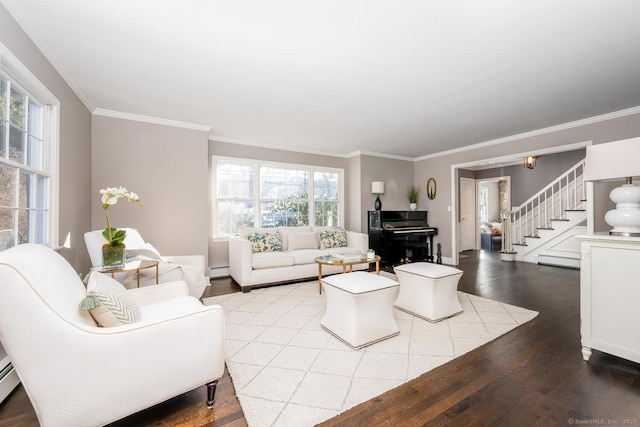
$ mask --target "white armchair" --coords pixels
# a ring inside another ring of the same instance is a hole
[[[36,244],[23,244],[0,252],[0,341],[7,352],[22,382],[42,426],[79,426],[104,425],[206,384],[208,388],[207,406],[212,407],[217,381],[224,373],[224,313],[220,306],[205,306],[189,295],[185,282],[173,282],[128,291],[140,307],[141,318],[140,322],[107,328],[99,327],[89,313],[77,308],[86,295],[86,288],[73,268],[55,251]]]
[[[210,283],[207,274],[206,260],[204,255],[183,255],[163,256],[150,244],[145,242],[138,230],[131,228],[124,228],[126,235],[124,242],[127,250],[143,250],[145,254],[152,255],[161,261],[159,272],[159,283],[180,280],[187,282],[191,295],[200,298],[206,286]],[[106,242],[102,234],[102,230],[96,230],[85,233],[84,237],[86,245],[93,267],[99,267],[102,263],[102,247]],[[155,271],[149,270],[141,272],[140,284],[144,286],[155,283]]]

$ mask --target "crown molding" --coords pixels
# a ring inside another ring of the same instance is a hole
[[[147,116],[108,110],[98,108],[93,111],[93,115],[102,116],[121,119],[163,125],[207,132],[210,132],[212,128],[209,126],[190,123]]]
[[[388,154],[368,151],[359,150],[353,152],[348,155],[348,157],[353,157],[361,155],[383,158],[407,161],[414,162],[417,160],[414,158],[408,157]]]
[[[38,29],[32,22],[29,15],[22,10],[18,3],[3,3],[4,6],[9,12],[19,27],[25,32],[27,36],[39,51],[70,88],[89,111],[94,111],[95,107],[91,100],[76,82],[73,76],[53,52],[49,45]]]
[[[560,131],[597,123],[609,120],[628,116],[640,113],[640,106],[634,107],[605,114],[575,121],[549,127],[510,136],[496,139],[441,152],[416,158],[415,161],[425,160],[462,152],[486,147],[514,141]]]
[[[214,134],[209,134],[209,141],[219,142],[263,148],[266,148],[276,150],[280,150],[305,154],[319,155],[332,157],[345,158],[353,157],[353,154],[341,154],[332,152],[302,148],[275,144],[271,144],[228,137],[219,136]]]

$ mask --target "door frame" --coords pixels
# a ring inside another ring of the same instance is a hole
[[[473,208],[472,217],[473,227],[472,236],[473,240],[472,249],[475,249],[479,237],[477,236],[479,228],[477,223],[478,213],[478,200],[477,183],[474,178],[459,177],[458,181],[459,185],[463,180],[469,181],[472,187],[474,192],[473,197]],[[460,231],[459,249],[462,245],[462,214],[463,213],[459,212],[457,225]],[[460,203],[460,208],[462,205],[462,201],[459,197]]]
[[[480,188],[480,184],[484,182],[498,182],[503,180],[507,180],[507,206],[512,210],[511,201],[511,176],[499,176],[501,177],[481,178],[476,179],[476,199],[475,203],[476,209],[476,217],[477,225],[479,224]],[[477,250],[481,249],[481,227],[476,227],[476,234],[475,249]]]

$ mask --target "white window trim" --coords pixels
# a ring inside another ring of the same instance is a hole
[[[50,187],[48,197],[49,211],[49,222],[48,226],[49,242],[48,247],[59,248],[59,193],[60,113],[60,102],[53,94],[4,44],[0,42],[0,69],[43,104],[43,137],[45,149],[46,170],[49,175],[49,183]]]
[[[281,162],[276,162],[234,157],[219,156],[213,155],[212,158],[212,227],[212,239],[226,238],[234,234],[217,234],[218,227],[217,218],[217,166],[219,161],[232,162],[238,162],[247,164],[251,164],[254,170],[254,187],[255,189],[253,197],[255,207],[260,206],[260,167],[269,167],[293,169],[302,169],[307,170],[310,175],[309,183],[313,183],[314,172],[326,172],[339,174],[339,199],[338,197],[339,211],[338,216],[339,220],[338,226],[344,227],[345,220],[344,213],[344,169],[330,167]],[[309,192],[309,225],[313,227],[315,220],[315,209],[314,190],[313,185],[310,185]],[[254,209],[254,227],[260,227],[260,209]]]

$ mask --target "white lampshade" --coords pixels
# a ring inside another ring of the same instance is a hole
[[[640,176],[640,137],[586,147],[586,153],[584,177],[584,181],[614,181],[626,179],[625,184],[611,191],[610,198],[616,205],[616,209],[607,212],[605,216],[605,222],[613,227],[609,234],[624,236],[640,236],[640,187],[632,184],[632,178]]]
[[[374,181],[376,182],[372,182],[371,191],[372,194],[384,194],[384,182],[382,181]]]
[[[586,154],[584,178],[585,181],[614,181],[630,177],[640,177],[640,137],[613,142],[589,146],[586,149]]]

